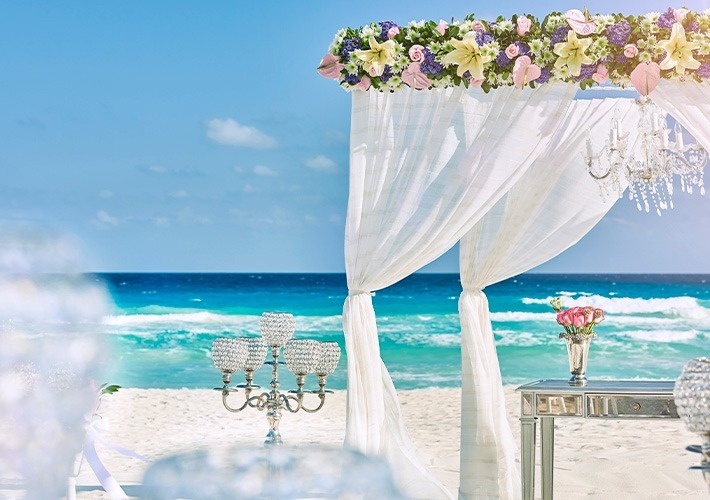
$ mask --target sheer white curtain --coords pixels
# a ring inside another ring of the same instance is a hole
[[[424,91],[406,90],[394,93],[354,92],[352,103],[350,185],[345,241],[345,259],[349,293],[343,308],[343,323],[348,363],[348,389],[346,444],[363,452],[383,455],[392,465],[398,484],[410,497],[432,499],[450,496],[449,492],[429,474],[418,458],[404,426],[394,386],[380,355],[375,315],[370,292],[389,286],[437,258],[450,248],[514,185],[553,138],[575,93],[574,84],[550,84],[534,89],[503,88],[485,95],[480,89],[453,88]]]
[[[459,305],[462,334],[462,398],[460,498],[516,498],[520,496],[519,472],[516,465],[517,449],[506,416],[503,389],[484,287],[524,272],[550,259],[574,244],[594,226],[613,205],[616,199],[604,201],[594,180],[587,174],[583,156],[588,130],[595,144],[602,144],[609,131],[614,107],[628,130],[635,130],[639,115],[633,101],[628,99],[574,100],[548,148],[516,184],[461,240],[460,261],[462,288]]]
[[[697,82],[691,79],[684,81],[662,79],[657,88],[648,95],[652,101],[672,116],[693,135],[700,145],[710,152],[710,81]]]

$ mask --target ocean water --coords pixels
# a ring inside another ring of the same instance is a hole
[[[105,381],[126,387],[149,388],[212,388],[220,385],[221,378],[210,357],[211,343],[220,336],[257,336],[259,317],[263,311],[288,311],[296,316],[296,337],[338,342],[344,348],[341,313],[347,290],[344,274],[114,274],[94,275],[109,289],[115,310],[103,320],[111,355]],[[676,379],[687,361],[694,357],[710,355],[710,275],[566,275],[524,274],[486,288],[495,338],[504,384],[518,384],[542,378],[569,378],[567,355],[549,299],[561,295],[565,306],[590,305],[604,309],[607,319],[596,328],[598,338],[592,343],[587,376],[596,379]],[[457,274],[416,274],[378,293],[372,298],[377,316],[382,356],[398,389],[437,387],[460,387],[460,336],[457,303],[461,288]],[[329,379],[329,388],[346,388],[346,362],[344,354],[335,373]],[[270,371],[263,367],[257,374],[257,383],[268,385]],[[284,368],[281,378],[284,389],[295,385]]]

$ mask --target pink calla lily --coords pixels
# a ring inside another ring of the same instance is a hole
[[[516,88],[523,88],[528,83],[537,79],[541,76],[541,69],[538,65],[532,64],[530,57],[526,56],[521,56],[516,59],[513,70],[513,80]]]
[[[630,79],[634,87],[642,96],[646,96],[656,88],[660,81],[660,66],[654,62],[648,63],[639,63],[636,67],[630,74]]]

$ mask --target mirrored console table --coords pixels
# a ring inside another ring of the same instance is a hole
[[[678,418],[673,396],[674,381],[589,381],[585,387],[570,386],[566,380],[540,380],[520,386],[516,390],[521,393],[521,451],[522,495],[523,500],[532,500],[534,495],[536,426],[539,420],[540,426],[542,487],[542,500],[553,500],[554,424],[554,418],[627,419],[657,419]]]

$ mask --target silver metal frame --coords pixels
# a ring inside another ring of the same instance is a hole
[[[542,487],[542,500],[553,500],[554,430],[554,418],[640,419],[660,419],[679,418],[675,405],[673,393],[675,381],[589,381],[586,386],[570,386],[566,380],[540,380],[520,386],[515,390],[521,393],[521,483],[523,500],[532,500],[534,495],[536,427],[539,419],[540,426]]]

